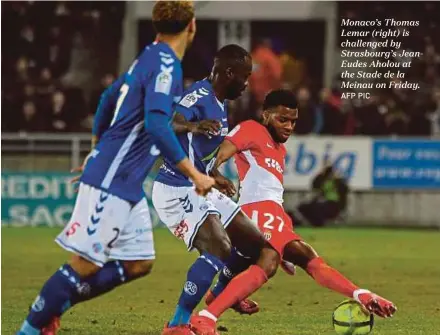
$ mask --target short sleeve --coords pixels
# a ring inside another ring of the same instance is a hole
[[[253,136],[255,136],[255,125],[253,121],[246,121],[236,126],[233,130],[232,129],[226,137],[226,139],[233,143],[239,151],[243,151],[249,149],[253,141]]]

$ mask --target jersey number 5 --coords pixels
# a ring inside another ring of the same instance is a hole
[[[116,105],[116,109],[115,109],[113,118],[111,122],[110,126],[112,126],[116,120],[120,109],[123,102],[129,90],[129,86],[127,84],[123,84],[120,89],[120,94],[117,101]]]
[[[278,216],[275,217],[275,216],[269,213],[264,213],[263,215],[266,219],[265,223],[263,224],[263,228],[266,229],[272,230],[277,228],[279,232],[282,232],[284,226],[284,222],[282,218]],[[255,223],[259,224],[258,220],[259,214],[258,216],[258,211],[253,211],[252,214],[252,219]],[[275,228],[274,223],[276,226],[277,222],[278,224]]]

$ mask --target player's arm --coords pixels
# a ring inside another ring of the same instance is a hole
[[[154,138],[155,142],[162,154],[168,158],[181,172],[193,181],[196,186],[196,189],[202,194],[206,194],[213,185],[215,180],[201,173],[194,167],[184,152],[170,124],[170,117],[161,110],[159,109],[149,110],[146,116],[145,127],[149,134]]]
[[[180,106],[179,106],[173,117],[173,128],[176,133],[187,133],[202,134],[208,137],[216,134],[220,131],[221,127],[221,123],[216,120],[205,120],[197,121],[197,118],[191,114],[186,113],[184,109]]]
[[[236,145],[226,138],[222,143],[219,148],[219,149],[213,169],[214,172],[218,172],[218,168],[224,163],[234,156],[235,154],[239,152],[239,151]]]
[[[220,191],[230,197],[234,196],[236,192],[235,185],[227,178],[222,175],[218,169],[221,165],[235,155],[238,151],[237,147],[231,142],[225,139],[220,146],[214,165],[209,174],[215,179],[216,183],[215,187]]]
[[[230,159],[236,154],[252,147],[253,143],[252,138],[256,136],[254,127],[251,122],[246,121],[236,126],[227,136],[220,146],[217,154],[215,163],[211,171],[211,174],[220,186],[219,189],[224,193],[230,196],[235,194],[235,187],[231,181],[221,175],[218,169],[222,164]]]
[[[116,107],[116,103],[119,96],[119,91],[124,82],[124,75],[122,75],[114,82],[101,94],[100,101],[97,108],[95,115],[92,129],[91,148],[91,153],[87,155],[83,162],[81,166],[75,167],[71,169],[71,173],[82,173],[93,150],[102,135],[110,126],[112,119],[114,115],[114,111]],[[70,180],[71,184],[76,184],[80,179],[81,175],[77,175]]]
[[[173,128],[176,133],[186,133],[193,132],[195,123],[193,122],[187,121],[185,117],[181,114],[175,111],[172,121]]]
[[[181,172],[193,181],[198,192],[202,194],[206,194],[214,184],[214,180],[208,176],[201,173],[196,169],[186,156],[182,148],[170,123],[171,115],[174,103],[172,85],[172,74],[162,73],[157,74],[156,79],[144,86],[144,102],[145,118],[144,125],[146,130],[153,138],[155,143],[158,147],[163,155],[167,157]]]
[[[97,108],[94,119],[92,131],[92,149],[94,148],[99,139],[102,135],[110,126],[113,117],[116,104],[121,86],[124,84],[124,75],[122,75],[114,82],[101,94],[100,101]]]
[[[252,138],[259,134],[255,134],[255,130],[252,126],[252,123],[246,121],[236,126],[233,130],[229,132],[225,139],[220,146],[219,149],[214,166],[215,169],[217,169],[225,162],[231,158],[236,154],[242,151],[249,149],[252,145]]]

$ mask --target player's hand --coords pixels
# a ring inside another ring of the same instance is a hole
[[[220,131],[222,126],[220,122],[216,120],[203,120],[197,123],[196,124],[195,122],[193,127],[192,132],[196,134],[202,134],[208,137],[209,139],[212,136],[218,135]]]
[[[210,191],[215,184],[215,180],[211,177],[207,175],[200,173],[193,180],[197,194],[204,196]]]
[[[214,179],[216,183],[214,187],[229,197],[233,197],[236,193],[236,189],[235,186],[232,181],[220,174],[217,174],[214,178]]]
[[[367,292],[359,294],[355,299],[359,302],[371,313],[373,313],[381,317],[387,318],[388,317],[392,317],[397,310],[397,308],[392,302],[385,299],[373,293],[367,291]]]
[[[82,165],[78,167],[73,168],[70,172],[73,173],[78,173],[80,174],[70,179],[70,183],[73,184],[77,184],[79,181],[89,158],[90,158],[91,154],[87,155]],[[74,191],[76,194],[78,191],[78,185],[76,185]]]

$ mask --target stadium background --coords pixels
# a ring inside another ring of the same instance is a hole
[[[268,89],[283,86],[296,91],[300,100],[301,117],[296,130],[297,135],[288,143],[289,154],[286,172],[286,208],[291,209],[307,195],[311,179],[320,169],[326,156],[331,158],[348,179],[352,190],[345,222],[352,223],[440,226],[435,204],[440,197],[439,142],[434,139],[440,134],[440,18],[439,3],[406,2],[404,7],[396,3],[297,2],[213,2],[197,2],[198,34],[183,62],[185,86],[209,74],[215,50],[228,43],[237,43],[252,51],[255,58],[265,62],[270,70],[261,71],[252,78],[250,89],[243,98],[231,105],[229,118],[232,125],[254,114]],[[91,124],[100,93],[116,76],[127,68],[140,50],[155,38],[150,22],[152,2],[6,2],[2,4],[3,37],[2,68],[2,224],[62,225],[68,217],[74,200],[74,194],[67,181],[69,169],[79,165],[88,152]],[[420,26],[411,28],[411,36],[403,40],[402,48],[424,52],[425,57],[414,59],[408,76],[422,84],[418,91],[400,90],[377,90],[370,101],[340,100],[340,18],[367,19],[375,17],[420,20]],[[407,149],[406,159],[382,154],[386,152],[401,153]],[[233,175],[233,163],[227,168]]]
[[[272,64],[271,70],[254,79],[250,89],[241,100],[231,106],[231,124],[253,115],[265,90],[278,86],[289,87],[299,94],[301,115],[296,134],[288,144],[285,207],[291,209],[309,195],[310,182],[328,156],[348,178],[351,191],[348,210],[337,226],[323,229],[302,228],[298,231],[332,264],[355,281],[393,300],[400,309],[394,319],[376,321],[375,335],[440,334],[438,231],[396,229],[401,226],[440,227],[438,208],[440,201],[440,4],[433,2],[380,3],[376,2],[208,2],[197,2],[198,34],[183,63],[186,86],[208,74],[215,51],[225,43],[239,43]],[[52,242],[69,217],[75,198],[68,170],[80,164],[90,148],[90,133],[94,111],[101,92],[120,73],[125,70],[142,47],[152,41],[153,33],[150,23],[151,2],[2,2],[2,83],[1,87],[2,129],[2,333],[14,334],[41,285],[59,264],[66,261],[66,253]],[[121,288],[104,297],[74,308],[63,320],[62,332],[73,335],[132,334],[157,335],[172,311],[188,266],[197,255],[186,253],[183,246],[167,231],[158,228],[155,233],[158,260],[151,276]],[[411,29],[411,36],[403,41],[405,49],[425,52],[425,57],[414,61],[409,76],[423,85],[417,92],[401,90],[377,92],[368,104],[340,100],[340,20],[344,18],[381,18],[420,20],[420,26]],[[329,335],[333,333],[330,322],[331,310],[342,300],[340,296],[318,287],[300,270],[294,279],[281,272],[255,296],[264,311],[248,319],[228,312],[221,323],[233,335],[261,335],[274,334]],[[234,176],[233,164],[228,164],[226,174]],[[370,228],[374,225],[390,225],[392,229]],[[152,186],[150,177],[146,182],[147,191]]]

